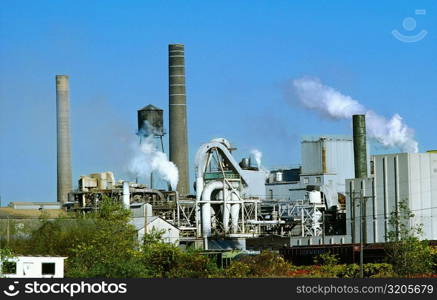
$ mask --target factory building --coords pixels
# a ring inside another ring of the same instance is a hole
[[[159,233],[162,242],[171,244],[175,245],[179,245],[180,234],[180,230],[174,225],[163,218],[159,216],[153,216],[153,209],[151,204],[145,203],[140,203],[142,204],[130,205],[132,216],[130,223],[136,227],[138,240],[142,242],[145,234],[155,234]]]
[[[360,241],[360,221],[363,220],[363,239],[365,243],[374,243],[385,242],[387,233],[393,230],[388,223],[392,212],[399,212],[399,204],[404,201],[415,216],[411,219],[410,226],[423,225],[423,239],[432,240],[437,240],[437,153],[429,153],[409,153],[378,155],[372,156],[370,162],[370,174],[368,178],[362,178],[346,180],[347,192],[347,232],[351,237],[352,242],[356,243]],[[360,203],[364,203],[361,209]]]
[[[268,200],[275,200],[284,199],[292,201],[299,199],[304,199],[306,193],[305,189],[301,187],[301,177],[302,169],[299,165],[299,167],[284,167],[272,169],[266,182],[265,199]]]
[[[253,166],[246,157],[239,164],[234,157],[235,147],[225,138],[213,139],[199,146],[194,163],[194,195],[190,194],[186,95],[185,82],[185,57],[184,44],[171,44],[168,49],[169,67],[169,159],[177,167],[179,178],[178,185],[172,188],[169,183],[164,189],[156,189],[159,183],[152,172],[148,185],[116,179],[111,171],[80,176],[77,190],[72,191],[71,180],[71,144],[69,128],[69,93],[68,76],[60,75],[56,77],[57,104],[57,120],[58,202],[52,205],[48,203],[12,203],[9,209],[14,211],[62,209],[84,213],[98,209],[100,203],[106,196],[119,202],[132,211],[131,222],[137,229],[139,239],[154,231],[163,231],[163,241],[182,246],[193,245],[204,250],[245,249],[247,240],[254,239],[265,241],[275,236],[283,249],[284,245],[294,246],[384,242],[390,229],[388,221],[392,212],[398,210],[400,201],[406,201],[415,216],[410,225],[423,224],[424,238],[437,240],[437,153],[401,154],[375,155],[369,158],[367,145],[365,115],[353,115],[353,137],[336,135],[306,136],[301,139],[301,164],[297,167],[277,168],[268,172],[259,166]],[[163,115],[164,111],[152,105],[148,105],[137,111],[139,144],[151,136],[165,154],[163,139],[165,133]],[[365,226],[360,226],[361,219],[365,219]]]
[[[328,199],[328,206],[338,205],[338,200],[334,198],[340,198],[340,204],[344,204],[345,194],[345,179],[354,177],[354,155],[352,138],[347,136],[333,136],[302,137],[301,146],[302,165],[300,168],[280,169],[272,170],[266,185],[266,200],[281,200],[294,201],[309,200],[309,195],[308,186],[316,186],[321,187],[321,191],[326,195],[333,194],[332,198]],[[340,197],[336,196],[339,192]]]

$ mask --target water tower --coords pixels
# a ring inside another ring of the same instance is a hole
[[[150,104],[138,110],[138,130],[137,134],[140,139],[140,144],[144,139],[152,137],[155,139],[159,139],[158,147],[164,153],[163,137],[165,134],[163,123],[163,110],[154,106]],[[153,188],[153,172],[150,176],[150,187]]]

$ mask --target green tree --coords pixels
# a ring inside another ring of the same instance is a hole
[[[406,201],[401,201],[399,205],[398,209],[394,209],[390,216],[389,223],[391,229],[387,235],[386,253],[388,254],[389,262],[393,265],[393,269],[399,276],[411,276],[417,274],[429,273],[432,267],[431,252],[428,241],[420,239],[423,234],[423,224],[415,225],[411,222],[414,215],[409,208]]]
[[[0,278],[4,276],[2,275],[5,273],[10,273],[6,271],[5,272],[5,267],[10,259],[15,257],[13,251],[8,248],[0,248]]]
[[[146,273],[148,277],[165,278],[206,278],[219,276],[219,269],[216,264],[211,261],[208,257],[203,255],[198,251],[191,249],[183,250],[172,244],[166,244],[161,241],[161,233],[157,232],[153,232],[149,234],[145,234],[142,249],[142,254],[143,264],[146,269]]]
[[[292,265],[284,260],[281,256],[277,254],[270,251],[262,251],[259,255],[251,256],[245,256],[239,260],[233,261],[229,267],[224,270],[225,277],[232,278],[239,278],[256,277],[260,278],[277,277],[287,277],[292,270]]]
[[[124,278],[143,277],[146,275],[142,263],[142,255],[139,249],[139,244],[136,235],[136,231],[133,225],[129,224],[130,216],[130,211],[124,208],[121,203],[116,202],[106,197],[101,203],[98,210],[85,216],[86,223],[94,230],[88,234],[87,239],[81,239],[70,251],[70,255],[67,261],[66,275],[69,277],[97,277]]]

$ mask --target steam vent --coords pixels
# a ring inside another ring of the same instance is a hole
[[[179,171],[179,182],[176,190],[182,195],[186,195],[189,193],[188,172],[188,155],[187,132],[186,92],[185,85],[185,73],[184,50],[184,45],[180,44],[170,44],[169,47],[169,152],[170,160],[175,163]]]
[[[68,202],[68,194],[72,189],[71,153],[70,126],[69,89],[69,78],[65,75],[56,75],[56,94],[57,116],[57,201],[63,203]]]

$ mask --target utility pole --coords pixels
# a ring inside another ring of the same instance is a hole
[[[360,195],[360,278],[364,278],[363,261],[363,244],[364,246],[363,239],[363,234],[364,236],[363,229],[363,218],[364,214],[363,212],[364,202],[363,191],[361,188]]]
[[[10,240],[10,235],[9,220],[9,215],[7,218],[7,245],[9,248]]]
[[[365,196],[363,195],[363,191],[361,188],[360,193],[359,203],[360,207],[360,278],[364,278],[363,263],[364,265],[364,255],[363,251],[364,245],[364,239],[365,235],[364,234],[364,230],[366,225],[366,211],[365,213],[366,208],[366,204],[367,198],[370,198],[370,196]]]
[[[325,226],[325,211],[322,211],[322,241],[324,245],[325,243],[325,231],[326,227]]]

